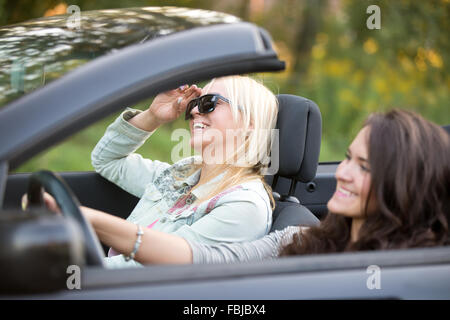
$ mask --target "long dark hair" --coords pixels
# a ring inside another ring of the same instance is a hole
[[[368,202],[363,210],[365,220],[359,231],[358,241],[350,242],[351,218],[330,212],[320,226],[308,228],[306,232],[294,236],[294,241],[282,250],[281,255],[384,249],[436,246],[449,244],[450,182],[450,138],[445,130],[412,112],[396,109],[384,114],[377,113],[370,116],[363,125],[370,128],[368,142],[368,154],[370,167],[371,185],[367,199],[374,198],[375,210],[368,211]]]

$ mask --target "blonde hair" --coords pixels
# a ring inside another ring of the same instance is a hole
[[[236,148],[231,156],[227,158],[224,165],[217,166],[206,180],[208,181],[225,171],[225,174],[216,187],[211,190],[208,194],[196,200],[196,204],[202,202],[234,186],[250,180],[258,179],[262,182],[271,202],[272,210],[275,205],[271,188],[265,181],[262,171],[269,163],[270,148],[272,144],[272,131],[275,127],[277,119],[278,109],[278,101],[274,94],[261,83],[249,77],[241,76],[229,76],[215,79],[214,79],[204,88],[207,89],[217,80],[222,81],[226,89],[234,121],[242,123],[242,132],[245,136],[243,140],[244,143]],[[199,185],[195,185],[191,191],[195,189]]]

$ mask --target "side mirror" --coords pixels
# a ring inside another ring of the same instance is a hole
[[[67,288],[67,280],[69,276],[66,269],[71,265],[83,266],[85,262],[83,240],[81,231],[75,222],[42,209],[23,212],[18,210],[0,211],[0,295],[27,294],[54,291]]]

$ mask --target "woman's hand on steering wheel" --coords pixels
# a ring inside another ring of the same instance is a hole
[[[50,210],[58,213],[71,220],[76,222],[80,228],[84,241],[84,246],[87,266],[104,266],[104,254],[100,243],[87,217],[85,217],[81,210],[81,204],[70,188],[59,175],[47,170],[42,170],[32,174],[29,179],[28,190],[26,195],[22,199],[22,204],[25,210],[27,206],[39,208],[45,206]],[[49,192],[44,192],[45,189]]]
[[[44,203],[46,208],[52,212],[59,214],[61,214],[61,210],[58,205],[56,201],[53,197],[53,196],[46,192],[43,193],[43,197]],[[23,194],[21,202],[22,206],[22,209],[25,210],[28,206],[28,198],[27,194]]]

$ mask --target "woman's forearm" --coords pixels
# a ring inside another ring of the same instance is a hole
[[[155,263],[160,264],[185,264],[192,263],[192,254],[190,245],[183,238],[154,230],[143,228],[142,242],[136,255],[134,260],[143,264]],[[97,210],[85,207],[81,207],[82,212],[92,225],[101,242],[119,252],[125,255],[129,255],[132,251],[137,238],[137,226],[131,222]]]
[[[194,264],[203,263],[230,263],[248,261],[259,261],[267,259],[272,259],[277,258],[283,247],[292,242],[293,236],[301,231],[301,227],[289,226],[282,230],[278,230],[256,240],[246,242],[232,243],[220,243],[211,245],[190,241],[188,241],[190,245],[192,253],[192,259]]]
[[[128,121],[129,123],[138,128],[145,131],[151,132],[155,130],[161,125],[149,111],[149,109],[138,114],[129,120]]]

